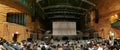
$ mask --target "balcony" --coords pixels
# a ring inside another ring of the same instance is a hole
[[[117,21],[111,24],[111,27],[119,27],[120,25],[120,19],[117,20]]]

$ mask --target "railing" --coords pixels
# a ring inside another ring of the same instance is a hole
[[[120,26],[120,20],[118,19],[117,21],[111,24],[111,27],[116,27]]]

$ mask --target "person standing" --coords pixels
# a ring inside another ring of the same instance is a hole
[[[103,50],[102,45],[102,43],[100,42],[97,44],[98,48],[97,50]]]
[[[0,50],[5,50],[7,49],[3,46],[3,42],[0,42]]]
[[[41,50],[46,50],[45,46],[42,46]]]

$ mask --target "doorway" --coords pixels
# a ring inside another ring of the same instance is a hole
[[[13,38],[14,39],[12,40],[16,42],[18,38],[18,34],[14,34]]]

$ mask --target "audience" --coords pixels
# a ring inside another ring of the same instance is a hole
[[[52,42],[48,42],[48,43],[44,41],[37,40],[35,41],[36,40],[32,41],[27,41],[25,40],[20,42],[12,41],[6,41],[5,39],[1,38],[0,39],[0,50],[119,50],[120,48],[120,40],[117,39],[117,41],[116,39],[114,45],[111,46],[109,42],[109,40],[102,40],[104,39],[97,40],[99,39],[95,40],[97,39],[82,40],[62,40],[64,41],[60,40],[61,41],[53,40],[52,38]]]

